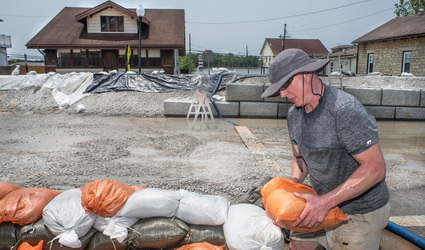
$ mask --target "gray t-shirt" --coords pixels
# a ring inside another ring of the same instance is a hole
[[[307,165],[311,182],[314,190],[319,194],[326,194],[347,180],[359,166],[352,156],[363,152],[378,142],[378,133],[375,119],[356,98],[347,93],[325,84],[325,92],[321,102],[311,113],[305,113],[303,108],[291,107],[288,112],[288,126],[291,142],[298,146]],[[361,195],[338,205],[345,212],[351,214],[361,214],[371,212],[385,205],[389,200],[388,188],[384,179]]]

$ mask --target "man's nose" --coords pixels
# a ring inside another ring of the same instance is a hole
[[[287,95],[288,94],[286,90],[280,90],[280,97],[285,98]]]

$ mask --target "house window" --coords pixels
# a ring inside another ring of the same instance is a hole
[[[88,50],[88,66],[91,67],[102,67],[101,58],[101,51],[99,50]]]
[[[86,52],[85,48],[84,50],[73,49],[72,51],[73,63],[74,67],[82,67],[86,66]]]
[[[104,32],[124,32],[124,17],[122,16],[101,16],[101,31]]]
[[[72,57],[71,50],[58,50],[57,56],[58,60],[58,67],[72,67]]]
[[[371,73],[373,72],[374,60],[374,55],[373,53],[369,53],[368,55],[367,68],[367,73]]]
[[[402,72],[410,73],[410,67],[411,55],[411,51],[404,51],[403,53],[402,68]]]

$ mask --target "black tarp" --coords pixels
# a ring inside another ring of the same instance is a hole
[[[93,74],[93,82],[86,89],[83,93],[99,93],[115,91],[130,91],[153,92],[161,93],[162,92],[170,92],[178,90],[198,90],[213,91],[221,74],[216,74],[206,75],[201,74],[183,75],[173,76],[175,75],[155,74],[125,74],[125,72],[117,72],[112,74],[100,74],[102,73]],[[251,77],[244,75],[239,75],[232,73],[224,73],[220,85],[220,89],[225,88],[228,82],[232,82],[244,78]]]

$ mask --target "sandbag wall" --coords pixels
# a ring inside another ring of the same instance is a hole
[[[88,183],[84,187],[63,191],[59,191],[42,188],[24,188],[14,185],[0,182],[0,249],[18,249],[24,243],[34,246],[42,242],[42,249],[189,249],[196,244],[202,244],[202,249],[258,249],[265,247],[269,249],[283,249],[285,238],[281,228],[273,224],[262,207],[248,203],[231,205],[227,199],[221,196],[205,195],[184,190],[170,190],[130,186],[115,180],[103,179]]]

